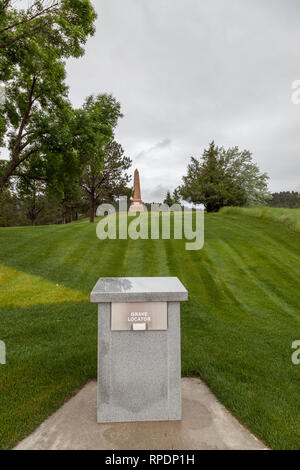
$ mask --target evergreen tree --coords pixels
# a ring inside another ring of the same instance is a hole
[[[169,206],[170,208],[173,205],[174,201],[171,195],[170,191],[167,191],[166,197],[165,198],[163,202],[165,204]]]
[[[180,204],[180,193],[177,187],[173,192],[172,198],[174,202],[174,204]]]
[[[187,175],[183,177],[183,184],[179,189],[180,194],[184,200],[198,204],[203,204],[208,212],[217,212],[221,207],[229,205],[239,206],[249,204],[262,203],[268,197],[267,184],[266,182],[268,178],[266,174],[260,172],[257,166],[253,163],[251,154],[247,151],[239,151],[238,147],[231,148],[227,150],[218,147],[212,142],[207,150],[205,150],[201,159],[191,158],[191,162],[188,166]]]

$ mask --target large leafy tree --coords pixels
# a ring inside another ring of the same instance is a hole
[[[64,83],[65,73],[63,64],[55,58],[51,57],[51,51],[49,50],[38,63],[33,64],[30,59],[27,67],[22,67],[18,72],[15,77],[6,88],[6,100],[2,110],[5,117],[7,131],[6,136],[7,146],[10,153],[10,157],[8,161],[2,161],[2,165],[0,177],[0,193],[9,181],[11,177],[15,175],[24,162],[26,162],[32,157],[39,155],[41,151],[43,132],[40,122],[48,121],[58,113],[63,106],[66,98],[67,89]]]
[[[269,199],[271,197],[268,188],[268,182],[269,178],[267,173],[261,171],[256,163],[254,163],[251,152],[247,150],[240,150],[237,146],[225,150],[223,147],[219,149],[220,155],[220,163],[224,170],[225,174],[233,183],[238,188],[242,188],[245,195],[245,205],[254,205],[265,204]]]
[[[205,150],[201,159],[191,158],[191,162],[188,166],[187,175],[183,177],[183,184],[179,189],[181,195],[183,199],[197,204],[203,204],[208,212],[217,212],[221,207],[229,205],[247,205],[264,203],[268,197],[267,181],[268,177],[265,173],[261,173],[257,165],[253,162],[251,153],[247,150],[241,151],[236,147],[226,150],[222,147],[218,147],[212,142],[207,150]]]
[[[66,223],[68,214],[71,221],[72,219],[73,210],[78,206],[81,194],[78,185],[78,181],[82,168],[76,147],[76,143],[77,135],[74,134],[76,127],[74,124],[75,118],[75,113],[71,106],[66,103],[55,116],[44,116],[44,120],[41,119],[36,125],[41,127],[40,152],[30,160],[24,173],[25,178],[28,176],[34,179],[45,181],[47,186],[47,193],[50,198],[58,201],[61,207],[62,223]],[[22,172],[19,176],[23,177]]]
[[[127,182],[127,178],[124,171],[130,166],[131,162],[129,158],[125,157],[122,147],[114,141],[114,130],[118,123],[118,119],[122,116],[120,108],[120,103],[111,95],[103,94],[101,95],[88,97],[83,107],[75,112],[75,127],[74,131],[76,149],[78,153],[78,157],[82,167],[82,173],[79,180],[79,184],[85,196],[89,200],[90,208],[90,221],[94,222],[96,203],[109,197],[117,196]]]
[[[84,168],[84,171],[80,179],[80,184],[85,196],[89,200],[90,206],[90,222],[94,222],[95,213],[96,209],[96,205],[102,202],[111,202],[120,196],[129,195],[131,190],[128,188],[129,178],[126,171],[131,165],[131,159],[124,155],[124,151],[120,144],[113,140],[104,146],[103,150],[90,155],[87,163]]]
[[[94,34],[94,22],[97,16],[91,3],[90,0],[33,0],[26,8],[22,8],[21,2],[10,0],[2,0],[0,7],[0,57],[1,65],[0,74],[7,77],[13,64],[17,63],[22,54],[22,50],[28,47],[28,41],[35,40],[38,44],[41,40],[41,38],[46,39],[49,45],[55,43],[62,57],[72,56],[77,57],[83,53],[83,46],[88,36]]]
[[[19,20],[27,14],[13,8],[11,2],[6,2],[6,8],[2,9],[1,24],[3,35],[15,34],[15,30],[22,27],[32,28],[35,21],[43,21],[43,27],[39,30],[22,34],[18,39],[0,51],[0,71],[5,70],[4,78],[5,82],[5,100],[1,105],[0,138],[9,150],[10,156],[9,161],[0,161],[0,194],[9,182],[10,178],[16,175],[20,170],[23,164],[42,155],[44,134],[43,123],[55,120],[57,115],[63,113],[68,108],[64,58],[71,56],[78,56],[83,52],[82,47],[88,36],[94,32],[93,22],[95,18],[95,13],[88,0],[68,0],[59,2],[59,12],[56,8],[49,9],[47,15],[51,13],[51,20],[45,20],[47,14],[38,16],[27,22]],[[36,1],[32,8],[40,10],[43,2]],[[17,25],[18,20],[22,22]]]

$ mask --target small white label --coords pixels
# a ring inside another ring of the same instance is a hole
[[[133,323],[132,325],[132,329],[135,330],[146,330],[146,323]]]

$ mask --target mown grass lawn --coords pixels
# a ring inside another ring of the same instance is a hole
[[[182,304],[182,375],[199,375],[226,406],[253,432],[274,449],[300,449],[300,367],[291,363],[292,342],[300,337],[299,289],[300,259],[299,234],[278,223],[237,214],[215,214],[206,216],[205,245],[202,251],[186,251],[182,240],[97,240],[94,225],[84,222],[63,226],[0,229],[0,339],[5,341],[7,349],[7,365],[0,365],[0,449],[10,448],[27,435],[89,380],[96,377],[97,343],[97,310],[95,305],[89,303],[89,294],[99,276],[178,276],[189,291],[189,301]]]
[[[271,207],[256,206],[252,207],[224,207],[221,211],[222,214],[241,215],[256,217],[271,221],[279,222],[284,224],[290,228],[295,231],[300,232],[300,209],[295,209],[281,208]]]

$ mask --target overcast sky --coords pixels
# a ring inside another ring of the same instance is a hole
[[[212,140],[225,147],[237,145],[250,150],[261,169],[270,175],[270,190],[300,190],[299,172],[300,168],[300,105],[291,104],[292,82],[300,79],[300,0],[93,0],[98,13],[96,35],[87,42],[85,57],[68,62],[68,81],[71,101],[76,106],[80,106],[88,94],[110,92],[121,102],[124,117],[117,128],[116,137],[141,173],[142,196],[145,202],[160,201],[168,189],[172,190],[180,183],[191,155],[199,157]]]

